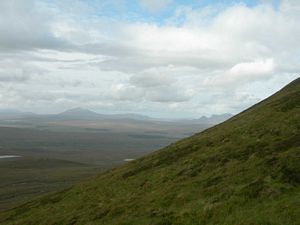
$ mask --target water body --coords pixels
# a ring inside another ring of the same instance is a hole
[[[125,162],[133,161],[135,159],[124,159]]]
[[[22,156],[16,155],[0,155],[0,159],[11,158],[21,157]]]

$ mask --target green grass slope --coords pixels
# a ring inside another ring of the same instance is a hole
[[[300,79],[297,79],[276,94],[227,121],[219,125],[191,137],[182,140],[145,157],[109,171],[64,191],[41,198],[0,214],[0,224],[27,224],[60,225],[67,224],[90,225],[96,224],[111,225],[169,225],[173,224],[196,225],[296,225],[300,224]]]

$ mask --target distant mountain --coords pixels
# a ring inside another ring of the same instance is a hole
[[[85,108],[77,107],[79,108],[76,108],[70,109],[58,114],[57,114],[53,116],[57,118],[70,119],[100,119],[121,120],[142,120],[151,121],[155,120],[160,121],[178,121],[176,120],[168,119],[164,119],[154,118],[143,115],[131,113],[119,114],[100,114]],[[216,124],[224,121],[228,119],[234,115],[228,113],[226,114],[213,115],[209,117],[203,116],[201,118],[193,120],[180,120],[184,122],[185,122],[189,121],[194,123],[205,124]]]
[[[217,124],[222,122],[225,121],[233,116],[232,114],[227,113],[225,114],[212,115],[209,117],[203,116],[196,120],[198,123],[209,124]]]
[[[202,124],[213,125],[218,124],[225,121],[230,118],[234,116],[233,115],[229,113],[224,113],[226,114],[215,114],[208,117],[207,116],[203,116],[198,119],[188,119],[178,120],[179,122],[189,124]]]
[[[147,116],[136,114],[100,114],[95,112],[88,109],[77,107],[79,108],[76,108],[70,109],[58,114],[52,116],[56,118],[67,119],[99,119],[118,120],[122,119],[137,120],[151,120],[152,118]]]
[[[76,108],[70,109],[58,114],[54,115],[52,116],[56,118],[69,119],[99,119],[103,117],[103,115],[97,113],[90,110],[78,107],[79,108]]]
[[[128,121],[132,120],[141,121],[150,121],[179,122],[189,124],[193,123],[194,124],[217,124],[226,120],[233,116],[232,114],[225,114],[213,115],[209,117],[203,116],[198,119],[188,119],[176,120],[168,118],[154,118],[147,116],[139,114],[130,113],[118,114],[101,114],[85,108],[78,107],[76,108],[72,108],[57,114],[35,114],[31,112],[24,112],[16,110],[0,110],[0,120],[15,120],[13,119],[22,120],[54,120],[105,120],[119,120]]]
[[[225,122],[177,142],[147,156],[110,170],[63,191],[45,196],[0,214],[0,224],[22,225],[37,224],[53,225],[57,224],[150,225],[253,225],[299,225],[300,203],[300,77],[274,95],[226,121]]]

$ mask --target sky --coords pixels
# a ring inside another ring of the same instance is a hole
[[[136,113],[156,117],[181,118],[196,118],[206,115],[229,113],[237,113],[269,96],[300,75],[300,0],[249,0],[245,1],[231,0],[112,0],[0,0],[0,110],[13,109],[38,113],[57,113],[75,107],[87,108],[100,113]]]

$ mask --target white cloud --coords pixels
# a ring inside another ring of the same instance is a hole
[[[275,69],[275,64],[273,59],[271,58],[272,59],[258,60],[251,62],[247,62],[239,63],[235,65],[226,73],[225,74],[227,80],[236,81],[245,80],[243,81],[260,80],[258,79],[269,77],[274,73]]]

